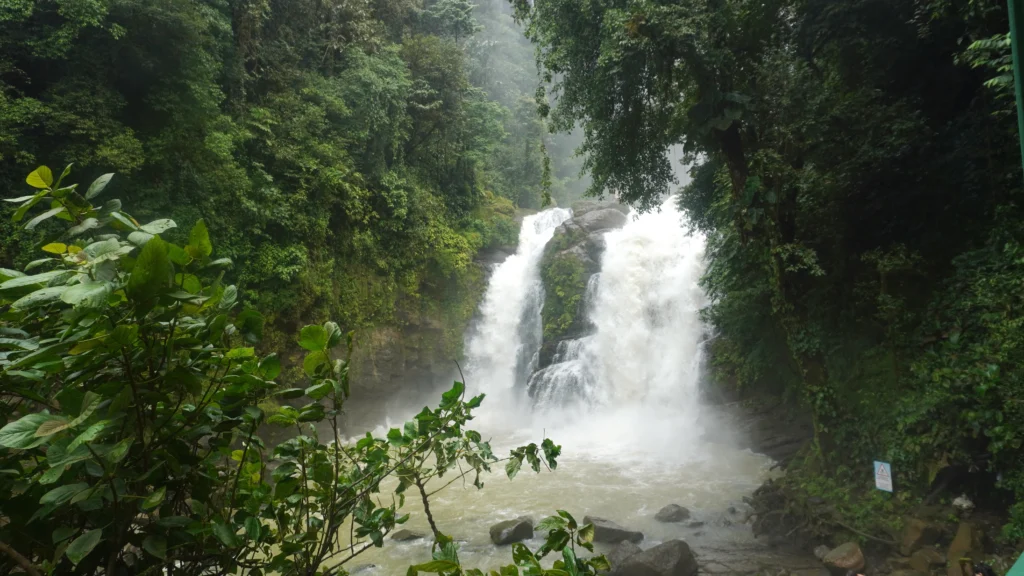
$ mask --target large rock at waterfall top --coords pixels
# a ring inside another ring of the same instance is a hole
[[[609,520],[600,517],[584,516],[584,524],[594,524],[594,541],[602,543],[617,544],[624,541],[629,541],[635,543],[642,541],[644,536],[641,532],[628,529]]]
[[[506,545],[518,542],[532,538],[534,533],[534,527],[533,520],[527,517],[521,517],[516,519],[500,522],[492,526],[489,531],[492,542],[497,545]]]
[[[680,522],[686,520],[690,517],[690,511],[684,507],[674,504],[669,504],[661,509],[655,516],[655,520],[666,523],[671,523]]]
[[[588,212],[581,216],[574,216],[573,221],[577,225],[587,233],[610,230],[622,227],[627,221],[627,215],[613,208],[605,208]]]
[[[581,217],[593,211],[607,209],[611,208],[619,211],[627,215],[631,209],[627,206],[613,201],[601,200],[580,200],[575,202],[570,206],[574,217]]]
[[[695,576],[698,572],[698,564],[689,546],[683,540],[671,540],[628,558],[617,568],[613,568],[612,574],[616,576]]]
[[[545,298],[542,310],[543,339],[538,368],[545,368],[551,361],[558,342],[568,338],[576,338],[593,331],[586,314],[586,288],[592,276],[599,271],[601,261],[606,245],[604,235],[610,230],[626,225],[628,208],[613,202],[584,201],[573,204],[573,216],[556,228],[552,238],[546,246],[540,265],[540,275],[544,289]]]
[[[845,576],[849,570],[858,571],[864,569],[865,561],[863,553],[857,544],[853,542],[848,542],[835,548],[828,553],[823,560],[823,562],[830,572],[836,576]]]

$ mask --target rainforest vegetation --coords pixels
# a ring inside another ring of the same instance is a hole
[[[994,509],[1010,515],[1002,536],[1014,544],[1024,539],[1024,371],[1022,170],[1014,104],[1006,3],[987,0],[717,0],[695,1],[643,0],[517,0],[517,15],[537,45],[544,74],[555,81],[549,121],[564,130],[582,122],[591,194],[614,194],[641,207],[652,207],[673,186],[668,151],[680,145],[694,168],[678,199],[696,230],[708,236],[708,269],[702,281],[713,303],[704,312],[714,332],[712,368],[717,378],[751,393],[786,394],[813,417],[814,445],[790,471],[790,479],[833,496],[841,509],[853,495],[870,493],[872,460],[892,461],[902,496],[894,500],[870,494],[860,516],[869,523],[893,518],[904,498],[948,498],[971,486]]]
[[[421,500],[433,534],[433,558],[408,573],[483,574],[460,566],[457,545],[430,514],[428,481],[448,474],[482,487],[481,475],[500,465],[508,477],[556,466],[561,447],[546,438],[515,448],[503,459],[468,424],[484,397],[468,397],[461,381],[387,437],[341,442],[353,337],[361,329],[443,318],[454,336],[443,345],[453,358],[483,289],[482,252],[516,244],[521,212],[607,194],[643,210],[655,209],[675,186],[669,151],[681,150],[692,169],[677,198],[695,232],[705,235],[711,376],[741,396],[781,396],[813,422],[814,440],[789,466],[786,479],[797,501],[824,495],[859,532],[876,534],[909,506],[970,492],[1003,519],[1002,542],[1024,542],[1024,183],[1014,104],[1006,5],[994,0],[538,0],[21,0],[0,1],[0,189],[4,190],[0,237],[0,571],[40,574],[345,574],[345,564],[404,523],[405,495]],[[538,551],[517,543],[502,574],[594,574],[609,567],[603,557],[576,556],[593,545],[594,528],[561,511],[537,526],[549,537]],[[565,262],[542,272],[567,291],[546,296],[544,333],[563,334],[579,313],[582,271]],[[865,470],[876,460],[892,461],[899,489],[895,498],[873,491]],[[295,433],[277,446],[266,446],[257,431],[267,425]],[[395,501],[378,499],[384,482],[396,482]]]

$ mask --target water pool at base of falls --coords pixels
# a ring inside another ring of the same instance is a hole
[[[459,481],[431,499],[431,510],[440,530],[458,541],[463,566],[491,569],[512,563],[510,547],[491,544],[489,526],[504,520],[530,515],[536,522],[562,508],[582,520],[585,514],[605,518],[645,534],[643,549],[670,539],[683,539],[693,547],[704,572],[744,574],[757,570],[752,558],[771,554],[755,541],[749,526],[726,512],[767,479],[772,463],[768,458],[737,447],[728,428],[699,399],[703,344],[707,334],[698,314],[707,301],[698,283],[703,270],[704,239],[690,232],[671,197],[657,211],[641,215],[631,213],[623,227],[606,232],[599,273],[589,277],[585,310],[592,332],[560,343],[553,364],[537,371],[537,353],[541,345],[543,290],[539,275],[545,246],[571,214],[567,209],[553,209],[529,216],[523,222],[518,251],[493,270],[476,325],[466,337],[467,393],[488,395],[471,426],[489,439],[499,458],[514,446],[549,438],[564,447],[557,469],[536,474],[525,468],[510,482],[499,462],[481,490]],[[404,511],[413,515],[405,527],[428,536],[413,542],[387,541],[383,549],[370,550],[345,567],[356,574],[402,575],[409,565],[430,560],[430,531],[417,493],[409,493]],[[660,507],[674,503],[688,508],[693,516],[683,523],[663,524],[653,519]],[[534,550],[542,544],[543,533],[527,543]],[[392,414],[394,427],[410,414]],[[387,486],[380,497],[386,503],[394,486]],[[443,485],[451,477],[434,481],[427,491]],[[737,550],[753,551],[738,557],[728,555]],[[374,434],[387,434],[387,425]],[[610,550],[599,544],[598,553]]]
[[[701,559],[718,548],[750,547],[755,544],[750,527],[742,523],[725,526],[729,506],[738,505],[767,477],[771,462],[766,457],[724,446],[689,444],[696,451],[707,455],[689,461],[653,462],[647,457],[614,459],[606,452],[588,453],[549,429],[548,436],[563,445],[563,455],[555,472],[542,469],[538,475],[525,467],[512,482],[506,478],[501,464],[496,465],[494,473],[485,478],[482,491],[459,481],[431,499],[431,511],[440,530],[460,542],[459,556],[464,566],[490,570],[512,563],[510,546],[493,546],[488,532],[493,523],[528,515],[536,522],[562,508],[581,521],[585,515],[600,516],[645,534],[640,546],[645,549],[668,539],[684,539]],[[430,531],[417,495],[412,491],[407,497],[405,511],[412,514],[406,528],[429,536],[425,539],[409,542],[386,541],[384,547],[365,552],[345,567],[357,575],[403,575],[408,566],[430,560]],[[668,524],[653,520],[660,507],[673,503],[689,508],[693,516],[685,522]],[[542,544],[544,535],[538,532],[526,545],[535,550]],[[596,553],[608,553],[613,547],[597,544]],[[518,442],[536,441],[540,439],[523,433]],[[495,453],[500,456],[508,453],[496,447]]]

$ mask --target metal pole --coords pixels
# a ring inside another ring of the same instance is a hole
[[[1024,0],[1008,0],[1013,67],[1019,137],[1021,150],[1022,166],[1024,166],[1024,91],[1022,89],[1021,52],[1018,31],[1024,29]]]

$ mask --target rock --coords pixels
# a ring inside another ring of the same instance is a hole
[[[605,208],[603,209],[589,211],[579,216],[574,216],[573,221],[587,233],[618,228],[626,224],[628,217],[620,211],[612,208]]]
[[[522,517],[515,519],[497,523],[490,528],[490,536],[493,543],[497,545],[507,545],[529,539],[533,537],[534,530],[533,519],[526,517]]]
[[[690,516],[690,511],[684,507],[674,504],[669,504],[661,509],[655,516],[656,521],[668,523],[680,522],[689,518]]]
[[[864,556],[861,550],[857,544],[853,542],[847,542],[833,549],[824,557],[822,561],[830,571],[837,576],[844,576],[849,570],[859,571],[864,568],[865,562]]]
[[[425,538],[424,534],[405,529],[401,529],[393,533],[391,538],[395,541],[402,542],[411,541]]]
[[[819,545],[813,549],[813,553],[819,560],[823,560],[828,554],[831,550],[828,546],[823,545]]]
[[[956,534],[947,551],[946,557],[947,565],[947,576],[961,576],[961,571],[959,563],[960,558],[967,557],[973,557],[982,553],[982,546],[980,545],[981,535],[972,522],[961,521],[958,527]]]
[[[616,576],[695,576],[698,572],[698,564],[689,546],[683,540],[672,540],[630,557],[617,569],[612,572]]]
[[[753,507],[745,503],[740,503],[729,506],[726,518],[733,523],[746,523],[754,513]],[[727,522],[726,525],[730,525]]]
[[[938,550],[932,547],[924,547],[915,552],[910,559],[910,568],[922,572],[929,572],[932,567],[945,565],[946,561],[946,557]]]
[[[625,214],[629,213],[629,207],[612,201],[581,200],[572,204],[571,207],[574,217],[579,217],[596,210],[609,208],[617,210]]]
[[[904,518],[904,527],[901,542],[900,553],[906,556],[912,555],[914,551],[924,546],[928,546],[936,543],[941,535],[940,529],[922,520],[910,517]]]
[[[618,544],[606,557],[611,567],[613,572],[628,559],[638,554],[642,553],[642,549],[635,543],[628,541],[623,541]]]
[[[625,541],[629,541],[635,543],[642,541],[644,537],[641,532],[630,530],[604,518],[597,517],[585,516],[583,524],[592,523],[595,529],[594,534],[594,541],[597,542],[616,544]]]

